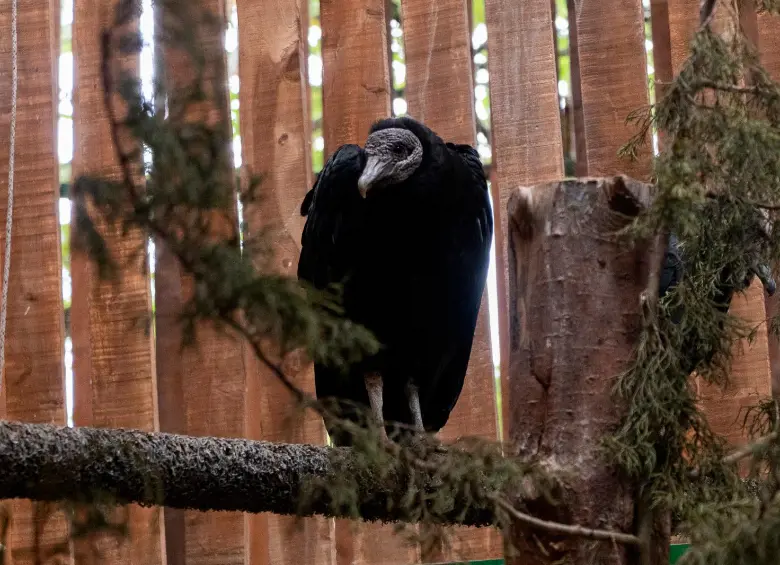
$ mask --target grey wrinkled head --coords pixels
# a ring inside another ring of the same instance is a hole
[[[368,138],[365,145],[367,160],[358,184],[361,195],[365,198],[368,191],[371,187],[403,182],[413,174],[422,161],[423,151],[421,142],[411,131],[401,128],[388,128],[375,131]]]

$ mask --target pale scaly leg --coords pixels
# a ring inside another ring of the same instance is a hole
[[[419,433],[424,433],[425,431],[421,411],[419,397],[418,387],[411,382],[407,384],[406,391],[410,409],[413,416],[415,430]]]
[[[384,424],[383,413],[383,386],[381,374],[375,373],[369,373],[364,377],[365,383],[369,398],[372,414],[376,421],[380,427],[380,438],[386,442],[388,439]]]

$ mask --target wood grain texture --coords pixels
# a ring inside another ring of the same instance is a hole
[[[631,531],[634,520],[633,486],[603,464],[598,447],[603,437],[620,424],[625,408],[615,404],[613,389],[616,376],[630,365],[642,330],[641,313],[636,298],[648,282],[651,254],[644,244],[629,250],[598,234],[625,226],[632,220],[625,215],[621,221],[613,215],[629,197],[642,206],[650,201],[651,187],[630,179],[624,183],[600,178],[569,180],[515,190],[508,204],[510,248],[510,303],[512,328],[510,389],[511,419],[508,434],[512,442],[511,456],[537,461],[542,469],[571,469],[573,476],[562,481],[558,504],[550,506],[541,495],[528,503],[537,518],[574,523],[595,523],[614,531]],[[516,554],[507,553],[506,565],[539,565],[553,563],[609,563],[614,565],[633,563],[627,550],[613,543],[562,537],[539,529],[531,535],[519,522],[510,530]],[[604,296],[611,296],[610,307],[604,309]],[[599,331],[576,331],[589,325]],[[669,560],[649,560],[658,565]]]
[[[764,13],[758,15],[758,44],[760,52],[761,62],[776,82],[780,80],[780,17]],[[775,397],[780,397],[780,339],[769,334],[768,341],[773,393]],[[775,296],[766,298],[767,319],[771,319],[779,313],[778,306],[780,302],[780,297],[776,294]]]
[[[385,0],[320,0],[320,14],[322,33],[323,80],[323,132],[325,143],[325,160],[343,143],[365,143],[372,122],[391,115],[391,97]],[[419,550],[394,533],[393,526],[374,523],[360,524],[345,520],[335,520],[336,558],[338,565],[388,565],[411,564],[419,561]]]
[[[390,83],[387,49],[386,5],[384,0],[320,0],[320,13],[322,33],[323,81],[323,129],[326,159],[340,145],[346,142],[364,144],[371,123],[391,114]]]
[[[18,8],[18,98],[15,158],[14,213],[6,334],[5,365],[0,394],[0,416],[19,421],[64,425],[66,421],[63,352],[64,328],[58,206],[58,174],[56,129],[57,107],[57,57],[59,50],[55,25],[59,18],[58,1],[29,0],[20,2]],[[2,505],[11,513],[12,527],[8,540],[10,562],[19,565],[38,563],[50,552],[57,551],[66,561],[69,557],[67,522],[56,506],[48,506],[27,501],[10,501]],[[11,100],[11,0],[0,0],[0,96],[0,223],[0,256],[5,254],[5,218],[7,213]],[[5,256],[0,259],[0,273],[4,266]]]
[[[249,237],[256,236],[259,229],[269,229],[275,254],[274,271],[295,278],[304,219],[300,214],[300,205],[312,182],[310,150],[311,140],[307,70],[308,5],[306,0],[236,0],[240,30],[239,55],[240,101],[243,162],[248,171],[262,176],[261,202],[247,206],[244,211]],[[248,379],[249,397],[257,399],[261,406],[248,412],[248,438],[324,445],[327,436],[321,418],[311,410],[302,413],[291,394],[267,368],[252,361]],[[298,519],[273,515],[247,517],[253,526],[252,536],[266,538],[262,545],[250,546],[251,563],[330,565],[335,562],[334,525],[333,519],[315,518]],[[293,368],[288,374],[300,389],[314,395],[313,364],[308,363]]]
[[[197,326],[197,344],[180,350],[180,328],[177,318],[183,304],[192,294],[192,281],[180,268],[176,260],[162,245],[157,244],[158,260],[156,271],[156,303],[157,369],[160,386],[160,411],[167,415],[160,424],[164,431],[176,431],[197,436],[244,437],[246,425],[246,408],[252,401],[246,394],[245,352],[242,340],[217,330],[210,324],[202,323]],[[166,523],[172,527],[174,533],[166,542],[169,561],[191,565],[242,565],[248,562],[249,521],[243,513],[170,512],[166,510]],[[205,120],[212,124],[218,118],[229,128],[224,34],[199,29],[198,41],[207,62],[204,78],[207,99],[182,116],[182,120]],[[178,89],[190,87],[195,76],[189,56],[174,44],[157,44],[161,54],[158,68],[169,95],[169,104],[175,113],[179,108]],[[218,19],[223,30],[226,24],[226,6],[222,0],[204,0],[193,4],[193,10],[205,9]],[[239,226],[235,217],[229,222],[215,222],[214,237],[235,234]],[[233,171],[226,167],[224,187],[232,186]],[[157,17],[160,22],[173,17],[172,13],[161,10]],[[193,12],[196,26],[201,22],[199,12]],[[232,153],[229,145],[225,149],[232,162]]]
[[[671,65],[673,76],[677,75],[682,65],[689,55],[690,49],[690,43],[698,26],[699,10],[699,0],[666,0],[669,26],[669,37]]]
[[[641,0],[574,0],[569,19],[576,18],[577,38],[577,55],[582,97],[584,130],[586,145],[587,174],[591,176],[611,175],[622,172],[640,180],[649,176],[651,151],[645,150],[635,163],[618,157],[618,150],[635,132],[635,127],[624,123],[631,112],[647,105],[648,101],[643,8]]]
[[[767,13],[758,14],[758,41],[762,65],[765,67],[775,81],[780,81],[780,17],[771,15]]]
[[[509,370],[509,334],[506,205],[514,187],[537,184],[563,177],[564,173],[557,86],[556,57],[551,22],[553,18],[550,2],[543,0],[529,0],[519,3],[503,0],[487,0],[485,6],[490,52],[489,58],[493,169],[492,189],[496,222],[496,262],[499,302],[499,328],[501,347],[502,416],[505,430],[507,425],[508,393],[506,386]]]
[[[151,330],[151,301],[145,235],[137,229],[123,236],[120,228],[111,230],[93,214],[110,251],[122,269],[118,282],[102,282],[89,258],[72,246],[73,312],[79,314],[72,318],[75,364],[75,424],[83,426],[132,428],[147,431],[158,431],[156,378]],[[85,173],[119,179],[121,173],[111,136],[110,123],[103,101],[100,32],[112,21],[117,3],[97,0],[76,0],[74,8],[79,17],[74,19],[73,52],[76,63],[74,90],[74,178]],[[164,562],[162,512],[159,508],[143,508],[134,505],[111,513],[113,521],[127,520],[128,536],[115,541],[110,535],[98,535],[75,545],[78,562],[122,563],[150,565]],[[127,71],[138,72],[138,58],[134,56],[126,65]]]

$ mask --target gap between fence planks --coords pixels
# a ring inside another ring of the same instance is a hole
[[[308,0],[236,0],[240,33],[239,63],[241,137],[245,179],[249,172],[263,176],[260,188],[261,202],[244,207],[244,217],[248,227],[246,237],[255,237],[261,228],[270,229],[275,256],[272,269],[286,276],[296,277],[301,233],[305,219],[300,214],[300,205],[312,182],[310,147],[311,134],[307,69]],[[335,558],[335,525],[333,519],[318,517],[302,519],[267,514],[247,517],[255,526],[249,548],[252,565],[267,563],[271,565],[333,565]],[[248,358],[248,387],[251,396],[259,400],[259,406],[249,408],[247,438],[279,442],[323,445],[327,436],[321,418],[313,411],[302,412],[289,392],[270,370]],[[288,375],[299,388],[314,395],[313,365],[307,362],[288,368]]]
[[[490,49],[489,59],[493,170],[492,194],[494,203],[496,260],[501,361],[502,416],[505,442],[513,440],[507,434],[511,413],[510,397],[506,384],[509,377],[509,346],[510,342],[508,300],[507,237],[508,232],[506,214],[508,198],[516,186],[530,186],[558,179],[564,175],[563,156],[557,88],[556,53],[551,23],[555,18],[548,0],[528,0],[520,4],[509,0],[486,0],[485,9]]]
[[[53,0],[41,0],[34,2],[20,2],[18,6],[18,95],[15,164],[15,199],[4,374],[0,394],[0,417],[27,422],[66,424],[63,355],[64,324],[61,284],[60,229],[57,216],[58,198],[58,174],[56,129],[57,107],[57,71],[59,3]],[[11,512],[12,526],[8,540],[10,562],[19,565],[36,563],[51,551],[69,558],[67,522],[57,507],[24,500],[2,503],[2,508]],[[0,0],[0,99],[0,200],[0,213],[4,219],[7,209],[10,123],[11,79],[11,0]],[[36,548],[36,532],[45,521],[46,525]],[[4,249],[5,228],[0,233],[0,249]]]
[[[467,2],[463,0],[401,0],[407,79],[405,93],[410,115],[423,122],[446,141],[474,145],[476,140],[476,128],[474,104],[474,85],[471,50],[471,27]],[[451,440],[459,437],[478,436],[494,441],[498,439],[497,431],[495,390],[486,289],[483,295],[467,374],[461,394],[447,424],[439,434],[442,439]],[[449,531],[451,548],[440,547],[421,555],[423,563],[492,558],[501,555],[500,538],[494,529],[454,528]]]
[[[322,36],[323,78],[323,130],[326,160],[343,143],[365,143],[372,122],[391,115],[391,93],[385,0],[320,0],[320,13]],[[394,532],[393,526],[376,523],[363,524],[344,520],[335,520],[336,565],[393,565],[419,563],[419,547]]]
[[[156,302],[157,368],[160,393],[160,412],[166,416],[161,423],[162,431],[178,431],[197,436],[240,437],[245,436],[247,408],[257,409],[258,402],[247,388],[244,343],[238,339],[215,330],[210,324],[199,324],[197,330],[198,344],[180,351],[180,329],[177,318],[183,303],[192,291],[192,280],[187,276],[183,276],[177,263],[158,241],[156,275]],[[247,542],[256,537],[255,525],[239,512],[222,513],[178,512],[166,509],[167,549],[168,562],[177,565],[204,565],[215,563],[222,565],[244,565],[248,560]],[[207,60],[205,80],[208,99],[182,119],[224,120],[225,127],[230,128],[227,100],[226,60],[223,33],[208,31],[197,38]],[[194,78],[190,57],[172,44],[157,44],[160,55],[158,69],[169,94],[168,105],[175,110],[178,103],[174,89],[189,85]],[[226,6],[222,0],[205,0],[196,5],[197,9],[185,15],[197,18],[188,25],[200,26],[199,9],[204,9],[217,17],[224,31],[226,23]],[[230,223],[215,222],[215,237],[236,234],[238,226],[235,216]],[[232,166],[226,166],[224,187],[234,186]],[[160,12],[157,22],[164,22],[172,13]],[[232,153],[228,144],[224,150],[232,164]]]

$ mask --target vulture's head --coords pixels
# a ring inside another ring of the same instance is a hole
[[[410,177],[420,165],[423,159],[423,145],[419,137],[411,130],[403,126],[407,124],[399,119],[385,120],[374,126],[365,144],[366,163],[358,182],[359,189],[361,196],[365,198],[369,189],[375,187],[401,183]]]

